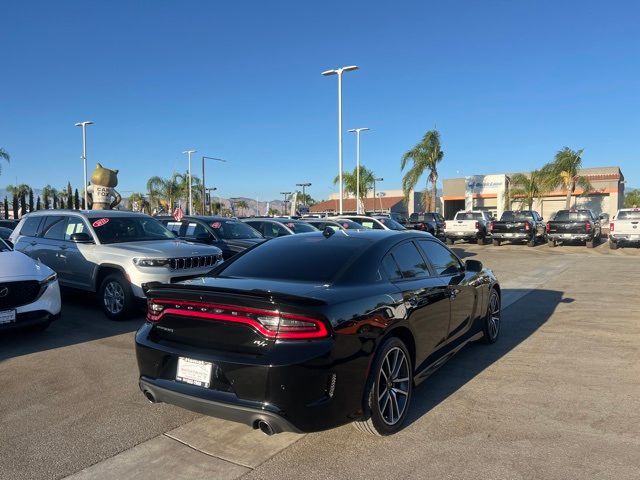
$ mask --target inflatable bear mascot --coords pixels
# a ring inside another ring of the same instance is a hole
[[[121,196],[115,189],[118,183],[117,176],[119,170],[112,170],[104,168],[99,162],[91,177],[90,185],[87,188],[89,204],[89,209],[96,210],[105,210],[115,208],[121,201]]]

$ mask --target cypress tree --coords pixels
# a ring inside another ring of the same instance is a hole
[[[45,189],[42,199],[43,209],[49,209],[49,198],[48,193]]]
[[[78,189],[76,187],[74,194],[74,206],[75,210],[78,210],[80,207],[80,202]]]
[[[66,190],[67,210],[68,209],[70,210],[73,209],[73,193],[72,188],[70,182],[68,182]]]
[[[8,200],[6,196],[5,195],[4,202],[4,218],[7,219],[9,218],[9,211]]]
[[[29,206],[29,212],[33,212],[34,210],[34,196],[33,191],[30,187],[29,190],[28,198]]]
[[[20,210],[21,216],[27,214],[26,197],[25,193],[23,190],[20,195]]]
[[[12,201],[13,217],[14,219],[18,219],[18,197],[14,193]]]
[[[41,200],[40,196],[38,196],[36,202],[36,210],[41,210]]]
[[[56,194],[53,194],[53,209],[57,209],[58,207],[58,199]]]

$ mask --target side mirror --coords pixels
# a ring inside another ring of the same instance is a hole
[[[465,261],[465,270],[471,272],[481,272],[483,268],[483,265],[481,261],[469,259]]]
[[[84,232],[81,232],[77,233],[73,233],[70,237],[70,241],[74,242],[75,243],[82,243],[84,244],[93,243],[93,238],[88,233]]]

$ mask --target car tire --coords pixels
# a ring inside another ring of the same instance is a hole
[[[613,250],[619,249],[618,248],[618,242],[615,241],[610,239],[609,242],[609,248]]]
[[[448,245],[453,245],[455,242],[455,240],[451,238],[445,238],[445,243]]]
[[[500,334],[501,316],[501,305],[500,296],[496,289],[491,288],[488,305],[483,327],[483,342],[487,344],[492,344],[496,342]]]
[[[34,332],[42,332],[48,329],[50,326],[52,322],[51,320],[46,320],[46,321],[30,327],[30,330]]]
[[[534,236],[533,238],[528,241],[527,242],[527,246],[530,247],[535,247],[536,245],[536,240]]]
[[[550,238],[547,242],[548,246],[551,247],[556,247],[556,241],[551,239]]]
[[[99,297],[102,308],[106,316],[112,320],[122,320],[126,319],[130,316],[132,309],[134,300],[132,291],[129,283],[122,274],[116,273],[106,276],[101,285],[99,291]]]
[[[412,359],[403,341],[396,337],[389,337],[379,348],[372,366],[366,386],[364,406],[365,418],[354,422],[355,428],[362,432],[377,436],[391,435],[401,430],[406,419],[411,403],[413,384],[413,370]],[[384,377],[394,375],[396,380],[387,384]]]
[[[594,248],[595,244],[595,240],[596,239],[586,240],[585,244],[587,248]]]
[[[492,242],[493,246],[499,246],[501,245],[501,241],[498,239],[493,239]]]

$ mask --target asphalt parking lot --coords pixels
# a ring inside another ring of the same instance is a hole
[[[462,244],[453,247],[460,256],[477,259],[496,271],[504,292],[503,335],[495,346],[473,345],[465,349],[416,390],[408,424],[400,434],[385,438],[365,437],[350,426],[308,435],[281,434],[269,437],[242,426],[207,418],[172,406],[148,404],[138,389],[133,335],[142,318],[118,324],[107,320],[87,295],[66,295],[62,319],[45,332],[16,334],[0,337],[0,479],[46,479],[199,478],[434,478],[544,479],[589,478],[636,479],[640,477],[640,250],[628,248],[611,251],[605,243],[591,250],[583,246],[537,247],[506,245],[499,247]]]

